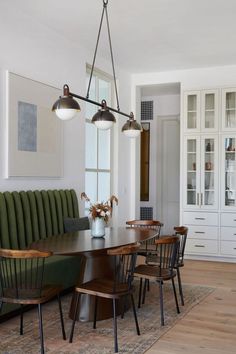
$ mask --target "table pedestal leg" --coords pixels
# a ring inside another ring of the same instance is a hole
[[[97,255],[85,254],[86,262],[85,261],[84,271],[80,279],[80,283],[83,283],[93,279],[100,278],[113,278],[113,266],[112,257],[107,256],[107,254],[99,254]],[[94,313],[95,301],[95,297],[83,294],[81,295],[79,309],[78,313],[77,320],[85,322],[86,321],[93,321]],[[112,317],[112,301],[113,300],[99,297],[97,311],[97,320],[100,320]],[[74,312],[75,302],[73,296],[70,308],[69,316],[72,320],[74,317]],[[118,310],[117,313],[121,313]]]

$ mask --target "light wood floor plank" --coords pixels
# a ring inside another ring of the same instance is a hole
[[[236,263],[230,263],[198,261],[186,260],[185,266],[182,270],[182,282],[186,283],[211,286],[216,289],[200,303],[191,309],[187,315],[165,334],[145,353],[148,354],[181,354],[231,354],[236,353]]]

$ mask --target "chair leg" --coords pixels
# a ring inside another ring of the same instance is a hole
[[[97,313],[98,297],[99,296],[95,296],[95,302],[94,313],[93,328],[94,329],[96,329],[96,325]]]
[[[131,293],[130,295],[131,297],[133,312],[135,320],[137,335],[140,335],[140,331],[137,317],[135,306],[133,294]]]
[[[20,335],[23,335],[23,306],[21,303],[20,312]]]
[[[41,354],[44,354],[44,343],[43,328],[42,317],[42,313],[41,304],[38,304],[38,309],[39,325],[40,336],[41,348]]]
[[[58,294],[57,296],[59,308],[60,317],[61,325],[63,339],[66,340],[66,336],[65,331],[64,323],[62,310],[61,301],[60,295]]]
[[[142,280],[144,279],[140,278],[139,291],[138,307],[139,309],[141,306],[141,301],[142,287]]]
[[[117,324],[116,307],[116,299],[113,299],[113,321],[114,337],[114,352],[116,353],[118,352],[118,348],[117,331]]]
[[[1,300],[0,305],[0,315],[3,307],[3,302]]]
[[[161,320],[161,325],[164,326],[164,313],[163,298],[163,282],[161,281],[159,281],[160,298],[160,304]]]
[[[72,325],[69,341],[69,343],[72,343],[73,339],[74,329],[75,326],[75,322],[77,318],[78,310],[79,306],[79,302],[81,294],[76,293],[75,295],[76,297],[75,311],[73,320]]]
[[[124,315],[127,310],[127,305],[126,300],[127,302],[127,297],[126,295],[119,299],[121,306],[122,309],[121,314],[121,319],[125,318],[124,317]]]
[[[147,283],[147,291],[150,291],[150,282],[148,278]]]
[[[183,294],[182,285],[180,273],[180,270],[178,266],[177,268],[177,276],[179,288],[179,295],[180,293],[181,303],[183,307],[184,305],[184,298]]]
[[[175,285],[174,278],[172,278],[172,283],[174,295],[176,304],[177,313],[180,313],[178,302],[176,291]]]
[[[149,280],[147,279],[145,279],[144,284],[143,292],[142,303],[143,305],[145,303],[145,299],[147,286]]]

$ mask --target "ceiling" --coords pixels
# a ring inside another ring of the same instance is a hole
[[[132,73],[151,72],[191,68],[228,65],[236,64],[236,47],[235,43],[236,35],[236,0],[109,0],[108,9],[115,64]],[[95,45],[102,8],[102,0],[42,0],[38,1],[26,0],[8,0],[8,4],[12,4],[12,9],[17,8],[25,14],[44,24],[68,39],[91,50]],[[110,60],[108,48],[107,32],[102,30],[101,41],[98,50],[99,55],[106,57]]]

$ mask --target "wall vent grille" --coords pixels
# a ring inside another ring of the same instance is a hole
[[[140,207],[140,219],[143,220],[152,220],[153,218],[153,207]]]
[[[142,101],[141,104],[141,121],[153,120],[153,101]]]

